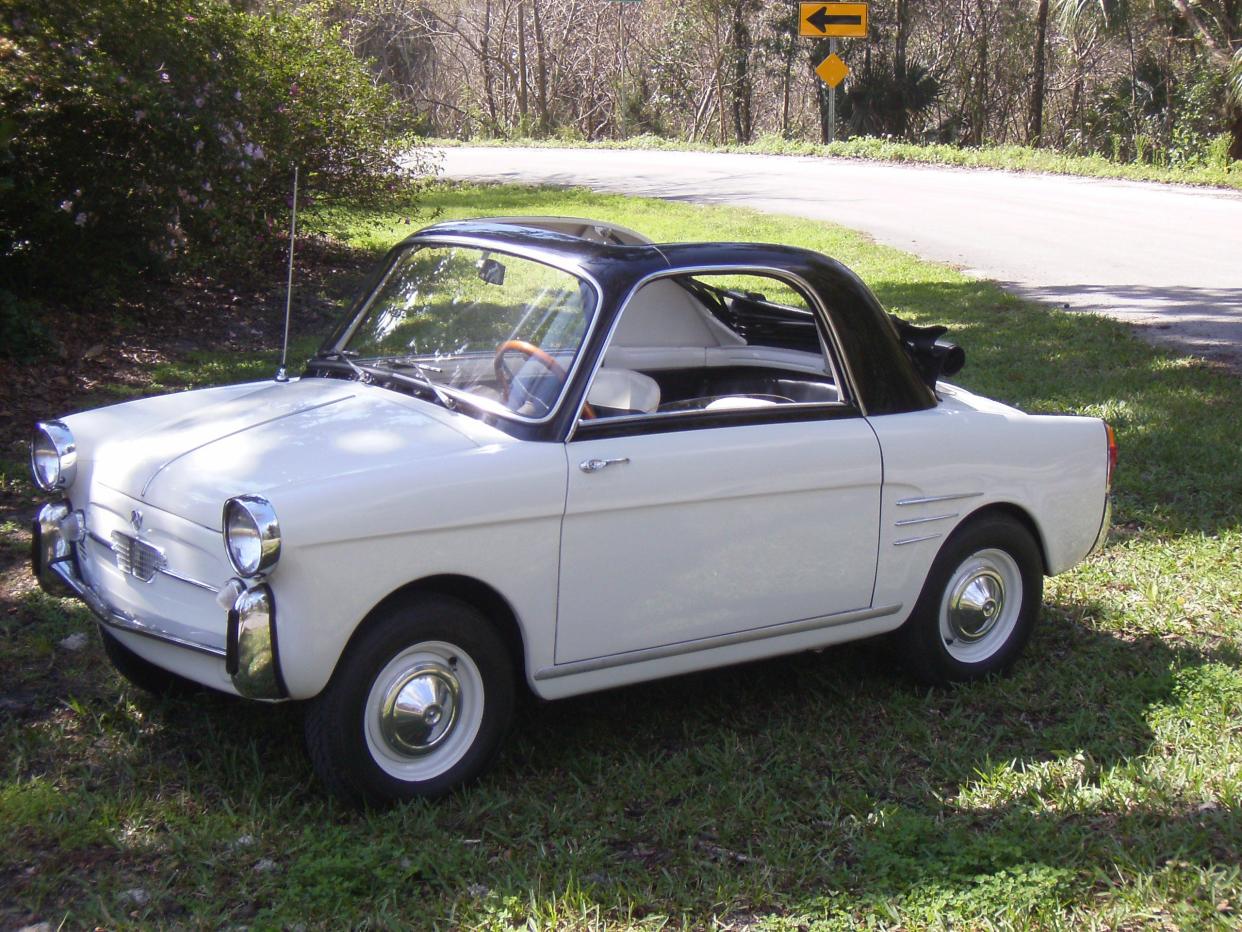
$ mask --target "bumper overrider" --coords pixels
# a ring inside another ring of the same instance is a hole
[[[112,605],[83,578],[78,567],[77,547],[85,540],[87,531],[83,512],[71,510],[66,502],[53,502],[40,509],[32,525],[32,570],[41,587],[51,595],[76,597],[83,601],[106,627],[221,659],[236,691],[246,699],[277,700],[288,696],[280,668],[276,623],[275,599],[268,584],[249,584],[239,579],[231,580],[220,593],[227,611],[226,649],[189,640]]]

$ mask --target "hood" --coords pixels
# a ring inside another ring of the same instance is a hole
[[[80,457],[89,461],[90,480],[208,528],[220,530],[223,502],[238,494],[262,494],[332,476],[366,472],[469,449],[477,444],[433,414],[428,403],[373,386],[324,378],[311,378],[285,383],[264,383],[195,391],[143,400],[85,413],[66,420],[78,440]]]

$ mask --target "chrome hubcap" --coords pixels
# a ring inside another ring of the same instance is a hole
[[[948,609],[948,618],[953,635],[963,641],[972,642],[985,637],[992,629],[1002,614],[1005,602],[1004,582],[999,575],[989,568],[977,571],[961,580],[950,594]]]
[[[1022,571],[1011,554],[998,548],[987,548],[974,553],[961,563],[945,587],[939,611],[939,636],[949,656],[960,663],[975,664],[983,662],[1005,648],[1019,623],[1024,597]]]
[[[380,711],[380,733],[389,748],[399,754],[417,757],[429,753],[451,734],[457,722],[461,688],[452,662],[425,661],[410,668],[394,679],[385,692]]]

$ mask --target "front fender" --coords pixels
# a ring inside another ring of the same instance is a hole
[[[364,477],[341,476],[285,492],[276,503],[282,526],[282,560],[270,580],[278,606],[281,666],[290,697],[301,700],[316,695],[327,683],[356,628],[384,598],[413,581],[439,575],[466,576],[495,589],[513,608],[525,645],[528,673],[551,662],[555,631],[560,528],[566,485],[564,453],[558,444],[514,441],[446,456],[404,476],[399,470]]]

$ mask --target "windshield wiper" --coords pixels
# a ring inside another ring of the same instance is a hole
[[[431,372],[443,372],[439,367],[425,365],[413,359],[404,358],[397,361],[403,365],[411,367],[419,373],[419,377],[415,378],[396,371],[388,366],[382,366],[368,367],[399,379],[428,388],[435,396],[442,406],[450,410],[456,410],[457,406],[455,401],[436,384],[426,373]]]
[[[359,381],[366,382],[370,382],[370,377],[364,369],[353,362],[348,351],[332,351],[319,354],[312,358],[312,362],[321,360],[328,361],[338,361],[342,362],[352,371]]]
[[[349,357],[353,354],[349,351],[330,351],[316,356],[311,360],[336,361],[344,363],[353,373],[358,380],[365,383],[373,383],[378,379],[392,379],[430,391],[435,400],[448,410],[457,410],[456,402],[422,371],[442,371],[436,368],[426,366],[413,360],[402,360],[403,364],[408,365],[419,372],[418,378],[398,372],[386,366],[364,365],[356,363]]]

